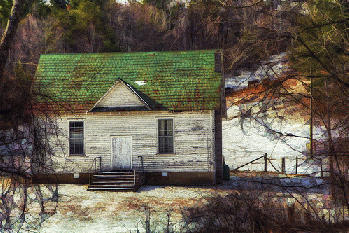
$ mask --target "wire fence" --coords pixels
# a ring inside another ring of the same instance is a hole
[[[247,171],[266,172],[272,172],[288,174],[301,174],[319,176],[328,176],[328,158],[321,158],[311,159],[303,157],[288,157],[276,158],[265,154],[259,157],[253,158],[250,161],[231,165],[231,170]]]

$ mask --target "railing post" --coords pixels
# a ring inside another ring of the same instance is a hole
[[[134,171],[134,187],[136,184],[136,170],[132,170]]]
[[[145,178],[144,165],[143,156],[138,156],[138,157],[140,160],[140,166],[139,170],[140,174],[140,183],[142,186],[145,182]]]
[[[264,167],[264,171],[267,172],[267,153],[265,153],[264,156],[264,160],[265,166]]]
[[[281,171],[283,174],[287,172],[285,171],[286,169],[285,161],[285,157],[283,157],[281,163],[282,161],[282,165],[281,169],[282,167]]]
[[[99,161],[100,159],[99,164],[99,172],[101,172],[102,168],[102,158],[103,157],[99,156]]]
[[[140,157],[141,165],[141,169],[140,169],[143,173],[144,169],[143,158],[143,156],[138,156],[139,159]]]

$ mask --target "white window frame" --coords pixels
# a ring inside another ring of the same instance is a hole
[[[158,154],[174,154],[175,152],[174,131],[175,133],[175,123],[174,118],[158,118],[157,121],[157,150]],[[162,120],[168,120],[172,121],[172,134],[171,136],[165,135],[167,136],[161,136],[160,133],[160,121],[164,121]],[[172,138],[172,149],[171,151],[167,150],[163,151],[160,149],[160,138]]]
[[[68,123],[68,141],[69,149],[68,147],[69,156],[84,156],[85,154],[85,121],[80,119],[75,119],[73,120],[69,120]],[[71,140],[77,140],[77,138],[71,138],[71,123],[78,123],[76,122],[81,122],[82,124],[82,138],[80,140],[82,139],[82,153],[71,153]]]

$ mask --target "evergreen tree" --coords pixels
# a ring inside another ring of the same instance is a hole
[[[294,39],[294,44],[292,49],[290,58],[294,67],[300,72],[308,75],[310,71],[312,75],[329,77],[349,88],[349,80],[346,74],[349,68],[349,39],[348,35],[349,17],[347,10],[348,3],[344,1],[313,0],[308,2],[307,11],[297,18],[298,24],[298,29]]]
[[[67,8],[56,8],[51,15],[51,21],[56,22],[49,26],[50,28],[47,35],[47,52],[111,52],[120,51],[116,42],[115,35],[112,30],[108,25],[106,16],[102,13],[103,7],[100,5],[104,5],[100,1],[80,0],[73,0],[68,3]]]

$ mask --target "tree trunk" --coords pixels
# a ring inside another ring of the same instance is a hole
[[[10,16],[5,30],[1,40],[0,47],[0,85],[3,83],[4,79],[4,71],[9,54],[9,50],[12,42],[14,38],[21,18],[22,8],[25,2],[25,0],[14,0]]]

